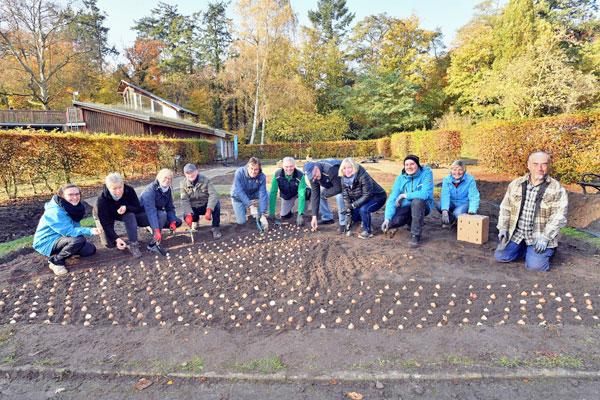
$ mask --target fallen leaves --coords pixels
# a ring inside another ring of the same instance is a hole
[[[150,380],[145,378],[142,378],[138,380],[138,381],[134,386],[135,389],[140,391],[145,389],[152,385],[154,383]]]

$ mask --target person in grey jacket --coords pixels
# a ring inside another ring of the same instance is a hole
[[[212,226],[211,231],[214,239],[218,239],[222,236],[219,229],[220,223],[220,208],[219,195],[209,178],[199,173],[196,165],[189,163],[184,166],[183,171],[186,179],[182,180],[180,186],[181,201],[183,217],[187,225],[194,229],[198,229],[198,223],[201,215],[203,215],[207,221],[212,221]]]

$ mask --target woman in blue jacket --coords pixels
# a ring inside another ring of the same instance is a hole
[[[451,173],[443,178],[440,203],[436,205],[438,210],[442,215],[442,226],[447,227],[456,221],[459,215],[467,213],[472,214],[476,214],[478,210],[480,201],[480,195],[474,177],[466,172],[466,167],[463,161],[457,160],[451,164]]]
[[[75,184],[67,184],[60,188],[58,192],[44,207],[44,212],[37,226],[33,241],[33,248],[40,253],[49,258],[49,266],[55,275],[66,275],[68,271],[65,266],[66,259],[75,255],[85,257],[93,255],[97,249],[93,244],[86,241],[85,236],[99,235],[98,228],[88,228],[80,226],[80,222],[85,215],[85,208],[82,202],[80,189]]]
[[[434,205],[433,196],[433,174],[429,167],[421,167],[418,156],[412,155],[408,155],[404,160],[404,168],[395,181],[390,195],[387,200],[384,217],[385,218],[381,228],[384,233],[391,228],[396,228],[405,225],[410,225],[411,229],[411,238],[409,243],[411,247],[418,247],[421,237],[422,228],[424,224],[424,217],[429,214]]]

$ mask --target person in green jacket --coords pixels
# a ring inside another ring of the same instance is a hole
[[[278,192],[281,199],[280,215],[282,219],[290,219],[293,215],[293,208],[297,198],[298,202],[298,211],[296,223],[298,227],[304,224],[303,217],[307,195],[307,189],[304,175],[300,170],[296,168],[296,163],[294,157],[284,157],[282,163],[282,168],[276,171],[271,182],[270,195],[269,216],[275,220],[276,201]],[[276,223],[280,222],[276,219]]]

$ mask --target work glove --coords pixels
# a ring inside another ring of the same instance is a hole
[[[548,240],[543,237],[538,237],[535,242],[534,245],[535,250],[537,253],[541,253],[545,252],[546,249],[548,244]]]
[[[389,230],[390,221],[386,219],[382,224],[381,227],[382,232],[385,233]]]
[[[188,226],[191,227],[193,222],[193,218],[192,214],[187,214],[184,218],[185,221]]]
[[[161,230],[157,228],[155,229],[154,230],[154,236],[153,234],[154,239],[156,242],[160,242],[162,239],[162,237]]]
[[[508,240],[508,231],[503,229],[499,231],[498,238],[501,243],[506,243]]]
[[[299,228],[300,227],[304,225],[304,221],[302,213],[297,215],[296,224]]]
[[[449,213],[448,210],[443,210],[442,212],[442,216],[441,218],[442,224],[447,225],[451,224],[450,223]]]
[[[347,208],[343,211],[343,214],[347,215],[345,216],[351,216],[352,212],[352,208],[351,206]]]
[[[173,232],[175,232],[177,228],[176,222],[174,221],[169,224],[169,229]]]
[[[269,223],[267,217],[264,215],[263,214],[260,218],[260,223],[263,231],[266,232],[267,232],[269,227]]]
[[[205,214],[205,220],[210,221],[211,221],[212,217],[212,212],[213,210],[209,208],[207,208]]]
[[[257,219],[259,218],[258,215],[258,208],[254,205],[250,205],[250,213],[252,216],[253,217]]]

